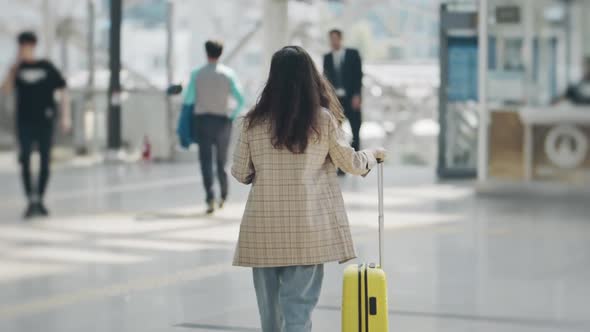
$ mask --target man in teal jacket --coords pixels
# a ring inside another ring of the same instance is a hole
[[[223,206],[228,194],[228,182],[225,167],[227,160],[233,120],[237,118],[243,108],[244,100],[242,89],[233,70],[217,62],[223,52],[223,45],[216,41],[207,41],[205,45],[208,61],[206,65],[192,72],[189,83],[185,92],[182,110],[179,120],[177,131],[181,145],[186,148],[192,143],[199,143],[199,156],[203,181],[206,193],[207,213],[213,213],[215,208],[215,194],[213,190],[214,177],[213,172],[213,149],[216,149],[216,167],[220,188],[219,208]],[[230,95],[235,101],[235,107],[229,107]]]

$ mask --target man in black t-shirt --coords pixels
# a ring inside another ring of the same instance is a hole
[[[55,101],[56,91],[60,98],[62,115],[60,114],[62,130],[69,131],[70,127],[70,121],[67,95],[65,90],[66,82],[62,75],[51,62],[35,58],[34,52],[37,40],[35,34],[31,32],[24,32],[18,35],[18,57],[16,63],[11,67],[8,75],[2,85],[2,90],[7,93],[15,92],[16,106],[16,127],[23,186],[28,200],[28,205],[24,214],[25,219],[35,216],[48,216],[48,211],[44,205],[43,200],[49,177],[54,125],[58,116],[57,106]],[[35,146],[38,148],[40,156],[40,170],[37,183],[33,184],[30,166],[31,155]]]

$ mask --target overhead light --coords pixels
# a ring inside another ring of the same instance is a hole
[[[553,4],[545,9],[543,14],[544,18],[547,22],[553,23],[557,23],[562,22],[565,18],[566,14],[564,6],[559,4]]]
[[[380,86],[376,85],[375,85],[371,87],[370,91],[373,97],[378,97],[382,96],[382,88]]]

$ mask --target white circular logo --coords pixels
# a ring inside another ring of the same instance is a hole
[[[588,149],[588,139],[581,130],[574,126],[568,125],[560,125],[551,129],[548,134],[545,141],[545,152],[551,162],[561,168],[568,168],[570,169],[578,167],[585,160]]]

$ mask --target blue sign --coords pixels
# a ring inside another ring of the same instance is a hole
[[[477,37],[452,37],[448,39],[448,71],[447,94],[448,101],[458,101],[477,100],[478,94],[478,60]]]

